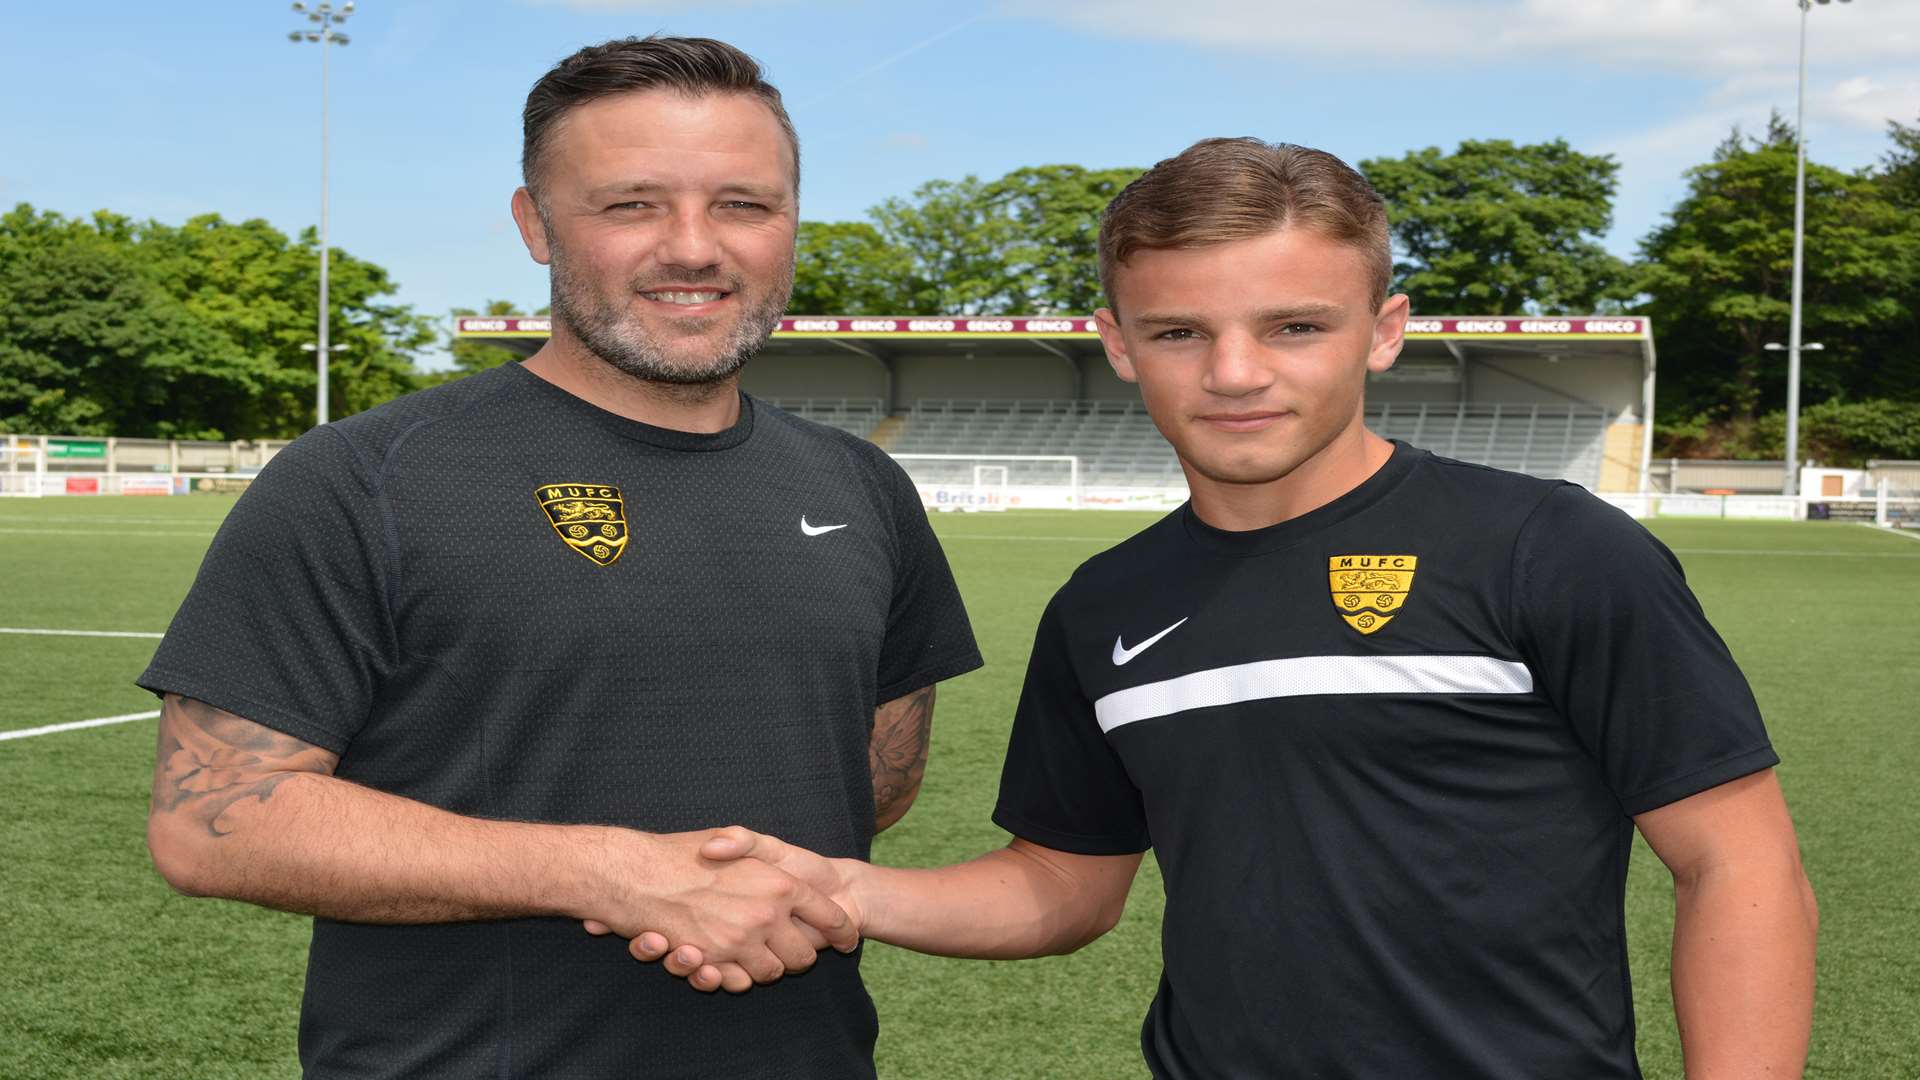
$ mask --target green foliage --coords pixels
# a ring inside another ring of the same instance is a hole
[[[874,225],[864,222],[801,222],[796,241],[795,288],[787,310],[796,314],[831,315],[867,315],[918,314],[914,298],[925,290],[916,282],[913,255],[884,237]]]
[[[988,186],[988,197],[1011,222],[1017,239],[1003,251],[1014,279],[1010,306],[999,313],[1086,314],[1105,303],[1098,279],[1098,224],[1107,204],[1143,170],[1131,168],[1090,170],[1075,166],[1056,165],[1017,169]]]
[[[1796,158],[1795,133],[1776,116],[1763,137],[1745,138],[1737,131],[1716,149],[1712,160],[1689,171],[1689,190],[1664,224],[1642,241],[1647,301],[1661,345],[1661,413],[1668,418],[1698,415],[1749,420],[1783,404],[1787,354],[1763,346],[1787,341],[1790,303]],[[1913,324],[1912,284],[1920,273],[1920,217],[1889,202],[1886,187],[1868,174],[1850,174],[1808,161],[1806,171],[1803,341],[1822,343],[1824,350],[1803,354],[1803,391],[1811,402],[1831,397],[1913,396],[1920,383],[1920,357],[1910,339],[1896,342],[1887,331]]]
[[[1920,460],[1920,402],[1871,400],[1856,402],[1827,401],[1803,409],[1800,413],[1798,458],[1836,467],[1857,467],[1872,459]],[[1785,414],[1782,410],[1762,417],[1756,426],[1757,439],[1769,459],[1785,455]]]
[[[1603,248],[1599,239],[1610,227],[1618,166],[1611,156],[1576,153],[1564,140],[1521,146],[1506,140],[1467,140],[1451,154],[1432,146],[1400,157],[1364,160],[1359,168],[1387,201],[1393,240],[1405,258],[1395,263],[1396,289],[1409,294],[1415,313],[1475,315],[1542,314],[1587,314],[1615,310],[1634,293],[1626,265]]]
[[[934,180],[919,187],[910,198],[890,198],[871,211],[871,223],[809,223],[802,225],[793,312],[825,314],[1086,314],[1102,304],[1097,264],[1098,220],[1106,205],[1140,170],[1127,168],[1089,169],[1072,164],[1021,168],[989,182],[970,175],[958,181]]]
[[[1920,460],[1920,402],[1874,399],[1856,402],[1826,401],[1801,409],[1797,458],[1835,467],[1857,467],[1872,459]],[[1765,460],[1785,457],[1785,410],[1775,410],[1755,419],[1740,418],[1724,419],[1701,413],[1682,421],[1661,423],[1656,426],[1655,456]]]
[[[0,430],[192,438],[291,437],[311,426],[316,375],[313,354],[300,348],[316,337],[318,245],[313,229],[295,241],[259,219],[236,224],[208,214],[175,226],[102,212],[85,222],[20,205],[0,218]],[[405,306],[382,302],[397,288],[384,269],[335,249],[330,258],[330,338],[348,347],[330,360],[331,410],[336,419],[416,388],[413,356],[434,340],[432,326]]]
[[[1878,176],[1889,201],[1907,210],[1920,211],[1920,123],[1907,125],[1891,120],[1888,125],[1888,134],[1893,146],[1882,158]]]

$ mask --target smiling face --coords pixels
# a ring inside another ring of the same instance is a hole
[[[1370,267],[1361,250],[1305,228],[1284,227],[1252,238],[1189,248],[1136,250],[1114,273],[1109,289],[1116,308],[1099,311],[1099,326],[1111,363],[1120,378],[1137,383],[1156,425],[1177,451],[1196,492],[1284,481],[1343,440],[1363,440],[1362,397],[1367,372],[1389,369],[1399,352],[1407,313],[1407,297],[1393,296],[1376,311]]]
[[[525,187],[516,192],[512,209],[534,260],[551,265],[556,337],[563,328],[600,359],[625,373],[650,381],[684,384],[712,383],[729,378],[761,347],[778,324],[792,288],[797,211],[791,150],[778,122],[765,104],[743,93],[689,97],[669,89],[607,96],[570,109],[554,131],[541,165],[539,208]]]

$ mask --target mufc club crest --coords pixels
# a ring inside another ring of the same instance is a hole
[[[1329,575],[1332,600],[1342,619],[1354,630],[1368,636],[1381,629],[1397,615],[1406,603],[1413,583],[1417,558],[1411,555],[1344,555],[1329,557]]]
[[[622,495],[617,487],[598,484],[558,483],[539,485],[536,496],[553,529],[567,545],[597,565],[610,566],[620,558],[630,539]]]

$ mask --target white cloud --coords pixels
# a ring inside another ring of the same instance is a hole
[[[1299,4],[1282,7],[1271,0],[1056,0],[1048,5],[1002,4],[1003,15],[1063,23],[1093,33],[1325,59],[1335,54],[1342,65],[1373,58],[1380,61],[1496,59],[1733,76],[1795,60],[1798,12],[1789,0],[1427,0],[1380,0],[1358,5]],[[1809,31],[1810,50],[1861,65],[1884,63],[1910,65],[1920,53],[1920,3],[1883,1],[1815,7]]]
[[[1368,0],[1359,4],[1279,3],[1274,0],[1055,0],[1045,5],[1003,0],[998,12],[1002,17],[1054,23],[1094,35],[1222,49],[1273,57],[1295,64],[1356,70],[1547,68],[1694,81],[1698,93],[1641,100],[1616,113],[1627,125],[1608,137],[1583,140],[1582,150],[1615,154],[1622,166],[1617,244],[1639,235],[1674,198],[1682,171],[1700,162],[1736,127],[1760,134],[1774,110],[1793,120],[1801,15],[1792,0]],[[1808,17],[1806,126],[1815,158],[1844,165],[1871,160],[1888,119],[1911,123],[1920,113],[1920,1],[1863,0],[1815,6]],[[1621,80],[1623,101],[1637,91],[1631,78]]]
[[[1909,78],[1903,80],[1879,79],[1870,75],[1860,75],[1818,92],[1810,104],[1810,112],[1816,117],[1824,115],[1835,121],[1861,127],[1882,128],[1889,118],[1909,123],[1920,114],[1920,80]]]

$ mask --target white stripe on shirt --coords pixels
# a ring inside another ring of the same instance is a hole
[[[1196,709],[1275,698],[1317,695],[1387,694],[1528,694],[1534,689],[1531,673],[1523,663],[1484,656],[1438,655],[1405,655],[1397,656],[1315,656],[1268,660],[1211,669],[1109,693],[1095,702],[1096,717],[1104,733],[1130,723]]]

